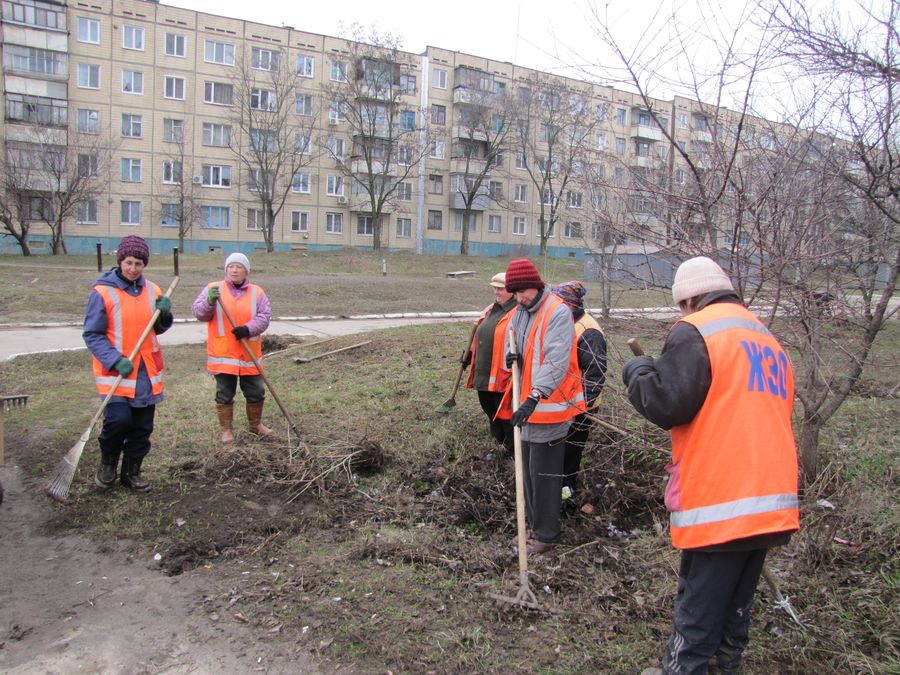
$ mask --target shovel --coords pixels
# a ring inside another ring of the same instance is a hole
[[[460,364],[450,398],[442,404],[442,405],[437,411],[438,414],[449,414],[451,410],[456,404],[455,398],[460,384],[462,375],[466,367],[466,362],[470,356],[472,351],[472,344],[478,324],[476,322],[472,327],[468,340],[467,345],[460,358]]]

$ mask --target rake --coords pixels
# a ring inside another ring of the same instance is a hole
[[[56,500],[61,502],[67,499],[78,464],[93,430],[123,378],[122,374],[118,374],[111,387],[89,424],[75,445],[73,445],[59,463],[49,482],[47,490],[49,495]],[[148,336],[161,312],[157,309],[154,313],[138,339],[128,359],[133,363],[142,345]],[[165,293],[164,297],[170,297],[179,283],[179,277],[175,276]]]
[[[462,375],[466,367],[465,362],[471,353],[473,340],[479,323],[475,323],[472,327],[468,340],[467,345],[460,358],[460,365],[456,377],[453,389],[450,398],[442,404],[442,405],[437,411],[438,414],[449,414],[451,410],[456,404],[455,398],[461,381]]]

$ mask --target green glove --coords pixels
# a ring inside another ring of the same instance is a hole
[[[166,315],[171,314],[171,301],[169,297],[164,296],[160,296],[156,301],[156,307],[159,311],[161,315]]]
[[[114,368],[123,378],[127,378],[134,370],[134,367],[130,361],[125,357],[123,357],[118,360],[114,366]]]
[[[214,285],[209,288],[208,295],[208,303],[211,305],[215,305],[217,300],[219,299],[221,295],[219,285]]]

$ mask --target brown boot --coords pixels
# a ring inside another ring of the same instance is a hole
[[[261,437],[268,437],[273,435],[274,431],[261,423],[264,401],[254,403],[246,402],[246,408],[249,428],[250,432]]]
[[[233,403],[227,404],[216,403],[216,407],[221,431],[220,441],[223,445],[232,443],[234,439],[233,432]]]

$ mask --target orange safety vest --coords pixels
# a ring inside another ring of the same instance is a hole
[[[505,355],[506,335],[509,322],[515,310],[515,306],[499,319],[495,328],[493,339],[493,352],[487,392],[502,392],[506,390],[510,379],[510,371],[505,368]],[[477,321],[479,325],[483,322],[495,303],[493,303],[485,308]],[[474,366],[469,370],[466,387],[472,389],[474,376]],[[474,365],[477,342],[476,336],[471,344],[472,354],[472,363]]]
[[[209,372],[237,375],[256,375],[260,374],[241,341],[235,338],[231,332],[232,328],[219,303],[215,303],[215,317],[207,323],[207,368]],[[235,322],[235,326],[245,325],[255,317],[257,312],[257,298],[262,289],[254,284],[249,284],[243,297],[235,298],[228,288],[226,282],[208,283],[207,290],[218,283],[220,291],[220,299]],[[258,362],[262,352],[260,335],[246,338]]]
[[[562,381],[557,388],[549,397],[541,398],[528,421],[529,424],[556,424],[564,422],[585,411],[584,397],[580,370],[577,360],[577,343],[573,334],[573,340],[569,355],[568,369]],[[532,376],[540,367],[544,359],[542,346],[545,341],[546,332],[550,318],[557,307],[565,303],[552,293],[542,304],[526,338],[523,357],[522,380],[520,389],[524,396],[532,390]],[[512,386],[506,389],[495,419],[512,419]]]
[[[146,280],[140,294],[133,296],[120,289],[104,285],[95,285],[94,289],[103,300],[107,318],[107,339],[127,358],[134,349],[137,342],[156,310],[155,301],[161,294],[160,288],[153,282]],[[163,392],[163,360],[160,345],[153,329],[142,344],[133,364],[134,369],[130,376],[121,380],[112,395],[128,398],[135,398],[137,380],[141,361],[145,365],[151,384],[153,396]],[[99,360],[92,356],[92,368],[98,392],[102,397],[109,393],[118,373],[107,370]]]
[[[793,372],[787,355],[770,331],[748,310],[734,303],[716,303],[680,320],[695,326],[705,341],[710,360],[712,383],[700,411],[690,423],[672,428],[672,462],[667,468],[669,476],[665,497],[673,545],[680,549],[700,548],[752,536],[799,530],[797,451],[791,425],[794,390]]]
[[[598,322],[590,315],[586,311],[575,323],[575,340],[577,345],[583,332],[588,329],[594,329],[605,335]],[[601,396],[598,396],[594,402],[588,408],[589,411],[600,407],[601,401]]]

